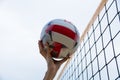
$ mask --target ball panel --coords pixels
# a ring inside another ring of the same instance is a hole
[[[53,49],[54,54],[56,54],[55,57],[58,57],[60,53],[62,46],[63,45],[57,42],[54,42],[52,45],[54,46]]]
[[[63,58],[67,56],[68,54],[71,55],[77,50],[75,50],[67,48],[62,48],[59,54],[58,58]]]
[[[76,29],[75,31],[75,26],[70,22],[69,22],[66,20],[54,19],[56,20],[52,20],[49,24],[50,25],[59,25],[64,26],[74,31],[75,33]]]
[[[69,52],[69,49],[67,48],[62,48],[58,56],[59,58],[63,58],[67,56]]]
[[[52,40],[56,42],[58,42],[64,45],[68,48],[72,49],[74,46],[76,42],[76,41],[66,36],[56,32],[52,32]]]
[[[50,25],[46,30],[47,33],[49,33],[49,31],[53,31],[67,36],[71,38],[72,39],[77,40],[78,37],[76,33],[74,32],[72,32],[74,31],[66,27],[59,25]]]
[[[51,40],[50,35],[46,33],[45,35],[44,33],[44,35],[41,39],[43,43],[44,46],[46,44],[46,42],[50,42]]]

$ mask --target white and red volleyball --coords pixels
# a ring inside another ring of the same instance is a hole
[[[65,20],[60,19],[56,19],[49,22],[49,23],[45,25],[41,33],[41,39],[43,43],[43,44],[45,48],[45,44],[48,43],[49,45],[49,47],[53,48],[52,52],[51,53],[52,57],[55,58],[63,58],[67,56],[68,54],[70,55],[74,53],[77,49],[79,45],[79,40],[80,42],[79,37],[79,33],[76,27],[71,23]]]

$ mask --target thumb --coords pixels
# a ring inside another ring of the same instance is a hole
[[[68,54],[65,58],[60,61],[59,62],[60,66],[62,64],[69,59],[70,59],[70,55]]]

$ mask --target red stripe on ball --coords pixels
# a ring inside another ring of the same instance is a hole
[[[67,36],[72,39],[76,41],[79,37],[78,37],[76,33],[71,30],[70,29],[60,25],[49,25],[51,26],[47,28],[46,31],[48,33],[50,31],[58,32],[59,33]]]

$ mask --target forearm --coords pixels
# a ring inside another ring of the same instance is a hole
[[[48,69],[43,80],[53,80],[53,79],[55,76],[57,72],[57,70],[53,69]]]
[[[52,73],[51,73],[48,71],[47,71],[43,80],[53,80],[53,76]]]

